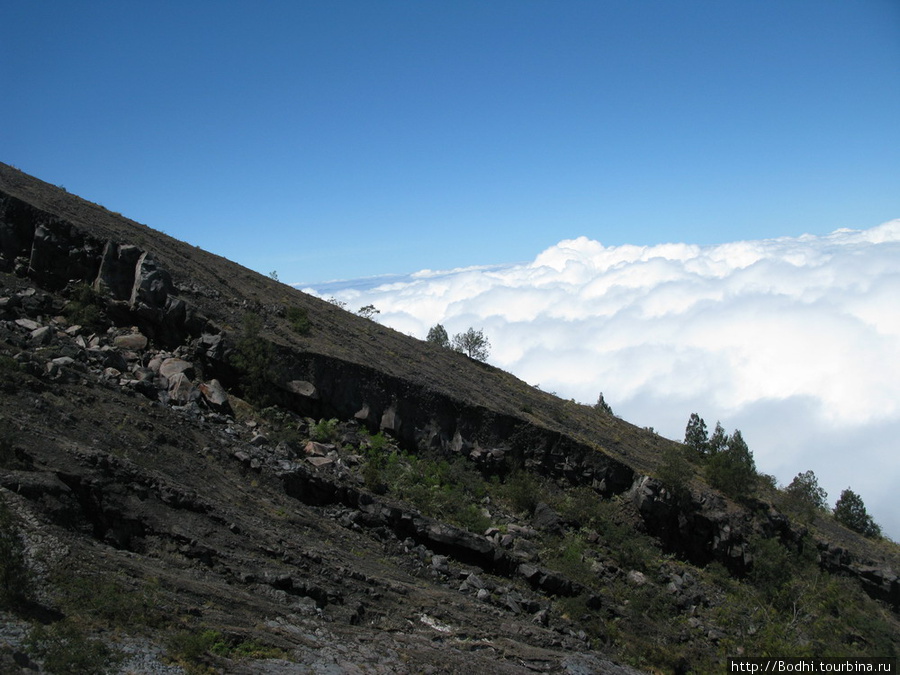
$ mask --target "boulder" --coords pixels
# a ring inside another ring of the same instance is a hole
[[[329,457],[311,456],[306,458],[309,463],[318,468],[319,467],[326,466],[331,464],[335,461]]]
[[[213,334],[203,333],[200,337],[197,343],[198,350],[204,352],[208,358],[215,360],[221,360],[224,356],[224,342],[222,334]]]
[[[401,422],[400,418],[395,409],[393,407],[389,408],[383,413],[380,424],[380,429],[390,431],[395,433],[399,433]]]
[[[159,367],[159,374],[164,377],[171,379],[178,374],[183,374],[189,378],[193,376],[193,364],[185,360],[175,357],[171,357],[162,361]]]
[[[539,530],[552,534],[562,534],[562,528],[559,515],[550,507],[546,503],[540,502],[536,506],[533,518],[533,525]]]
[[[36,321],[29,319],[25,318],[15,319],[15,324],[27,330],[32,332],[42,327],[42,324]]]
[[[228,395],[224,388],[216,378],[208,382],[202,383],[198,387],[202,396],[208,407],[217,412],[228,414],[232,413]]]
[[[189,378],[182,371],[169,378],[168,390],[169,402],[176,405],[185,405],[199,397],[200,393],[194,386]]]
[[[318,392],[315,386],[311,382],[300,380],[293,380],[286,383],[285,386],[290,392],[307,398],[314,399],[318,398]]]
[[[40,346],[49,344],[53,338],[53,331],[51,327],[47,326],[43,326],[34,330],[31,332],[29,341],[32,346]]]
[[[304,448],[305,454],[309,456],[326,456],[330,450],[334,447],[313,441],[309,441]]]
[[[135,332],[131,334],[116,336],[113,341],[113,345],[118,348],[123,349],[137,351],[141,351],[147,348],[148,344],[148,338],[139,332]]]

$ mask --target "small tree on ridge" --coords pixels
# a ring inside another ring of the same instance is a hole
[[[482,330],[476,330],[471,327],[464,333],[459,333],[453,336],[452,347],[454,350],[465,354],[471,358],[481,361],[486,361],[490,351],[490,342],[484,334]]]
[[[450,348],[450,340],[446,329],[439,322],[429,330],[426,339],[427,342],[446,348]]]

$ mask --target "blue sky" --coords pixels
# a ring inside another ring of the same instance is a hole
[[[0,159],[158,229],[263,272],[277,270],[282,280],[305,284],[391,273],[526,261],[563,239],[585,236],[608,245],[688,242],[700,245],[874,226],[900,215],[900,8],[895,0],[812,0],[577,2],[367,2],[41,2],[6,0],[1,7],[0,77],[7,95],[0,109]]]

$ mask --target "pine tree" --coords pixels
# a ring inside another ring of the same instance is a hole
[[[597,410],[605,414],[612,416],[614,414],[611,407],[605,400],[603,393],[601,392],[599,395],[597,402],[594,407]]]
[[[741,499],[750,495],[756,486],[757,474],[753,455],[743,438],[740,430],[736,430],[727,440],[724,449],[710,457],[707,467],[707,476],[711,484],[735,499]]]
[[[709,451],[709,440],[706,423],[697,413],[692,413],[686,428],[685,434],[684,443],[698,454],[702,456],[706,455]]]
[[[724,450],[728,442],[728,437],[726,434],[724,429],[719,421],[717,421],[714,431],[708,442],[708,455],[713,456]]]
[[[803,514],[810,521],[817,511],[825,510],[827,503],[827,492],[818,485],[818,481],[814,472],[810,470],[798,474],[786,488],[788,503]]]
[[[848,487],[842,493],[833,510],[836,520],[848,527],[868,537],[878,538],[881,534],[881,529],[867,512],[862,498]]]
[[[439,323],[438,323],[429,330],[426,339],[427,342],[435,344],[441,347],[448,348],[450,347],[450,342],[448,334],[445,328]]]

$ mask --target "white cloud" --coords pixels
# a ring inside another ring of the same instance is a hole
[[[760,468],[787,483],[797,472],[812,468],[834,500],[848,484],[862,495],[872,513],[894,538],[900,538],[900,499],[892,488],[900,479],[896,442],[900,428],[900,219],[864,231],[841,229],[827,235],[738,242],[706,247],[675,243],[652,246],[606,246],[585,237],[559,242],[528,263],[440,272],[426,271],[385,283],[345,283],[337,290],[317,289],[322,296],[335,295],[353,307],[372,303],[381,310],[378,321],[421,338],[438,321],[452,334],[470,327],[483,328],[493,344],[490,362],[563,397],[594,403],[600,391],[623,418],[680,440],[690,412],[699,412],[711,426],[720,418],[727,429],[740,428],[753,449]]]

